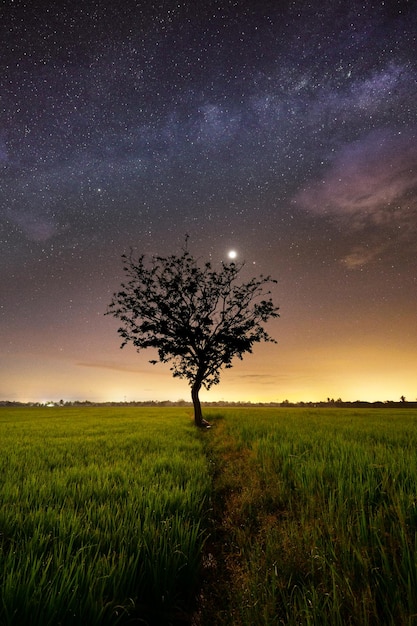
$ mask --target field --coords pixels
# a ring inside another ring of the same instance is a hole
[[[164,623],[174,619],[181,607],[189,605],[198,581],[201,549],[204,535],[201,523],[210,487],[206,456],[188,418],[169,410],[163,412],[143,409],[67,408],[24,409],[0,410],[0,624],[41,626],[114,624],[125,623],[128,616],[139,616],[154,624]]]
[[[175,624],[242,626],[303,625],[417,625],[417,411],[413,409],[206,409],[214,428],[200,433],[193,427],[189,408],[76,408],[0,409],[0,625]]]
[[[307,410],[303,409],[253,410],[240,409],[236,412],[226,412],[218,423],[216,437],[211,446],[218,465],[213,490],[218,496],[223,526],[218,525],[222,548],[221,562],[226,564],[224,577],[230,579],[224,590],[231,589],[222,607],[220,595],[217,599],[218,615],[212,616],[212,623],[270,626],[274,624],[303,625],[417,625],[417,412],[413,410],[363,410],[341,409]]]

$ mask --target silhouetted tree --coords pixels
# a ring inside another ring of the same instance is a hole
[[[252,352],[252,344],[263,341],[276,343],[264,329],[263,324],[271,318],[278,317],[278,307],[275,307],[265,286],[276,282],[269,277],[259,276],[239,285],[236,281],[244,264],[223,263],[219,271],[214,270],[210,261],[201,266],[188,250],[187,243],[179,256],[153,256],[148,264],[144,255],[134,258],[133,253],[122,256],[127,281],[121,285],[121,291],[114,294],[107,313],[119,319],[123,323],[118,331],[123,340],[121,348],[131,341],[138,351],[148,348],[156,348],[160,362],[170,363],[173,376],[187,379],[191,387],[195,424],[199,426],[208,426],[202,415],[199,393],[202,386],[208,389],[219,382],[221,368],[230,368],[234,357],[242,358],[245,352]],[[150,360],[154,365],[158,360]]]

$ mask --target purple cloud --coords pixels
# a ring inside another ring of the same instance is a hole
[[[417,189],[417,145],[416,136],[395,135],[379,132],[373,132],[365,138],[345,146],[337,153],[331,166],[320,181],[313,182],[297,194],[294,200],[304,208],[320,214],[358,218],[359,222],[370,220],[377,224],[399,216],[411,206],[415,211],[417,203],[417,198],[411,194]]]
[[[416,135],[389,132],[385,131],[373,131],[367,136],[343,147],[337,152],[331,165],[321,180],[313,181],[297,193],[293,200],[301,207],[313,213],[331,218],[351,231],[372,227],[373,246],[365,249],[358,248],[351,252],[343,261],[351,268],[367,263],[390,244],[382,242],[387,240],[387,231],[396,236],[391,239],[398,241],[399,237],[406,238],[417,230],[417,146]]]
[[[56,223],[47,216],[32,212],[26,211],[15,212],[9,211],[8,214],[8,218],[10,222],[14,223],[29,240],[39,243],[43,243],[47,241],[58,234],[59,234],[60,230]]]

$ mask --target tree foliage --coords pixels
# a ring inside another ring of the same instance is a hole
[[[185,246],[180,255],[153,256],[149,263],[143,254],[136,259],[132,253],[123,256],[123,269],[127,278],[110,303],[108,313],[119,319],[122,324],[118,331],[123,340],[121,348],[131,341],[138,351],[150,348],[156,349],[160,363],[169,363],[174,376],[187,379],[192,389],[196,424],[202,424],[202,417],[198,394],[202,385],[208,389],[219,382],[221,368],[230,368],[235,357],[242,359],[245,352],[251,352],[254,344],[262,341],[275,342],[262,326],[271,318],[278,317],[278,308],[274,306],[266,285],[276,282],[269,277],[260,276],[238,285],[237,280],[244,264],[224,263],[217,272],[209,261],[201,267]]]

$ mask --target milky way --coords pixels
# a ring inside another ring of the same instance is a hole
[[[132,246],[147,254],[178,251],[186,232],[196,253],[220,263],[233,248],[248,272],[265,272],[278,278],[276,298],[283,314],[272,330],[279,342],[229,373],[218,397],[248,396],[267,399],[320,397],[322,393],[369,398],[381,393],[417,395],[415,353],[417,346],[417,244],[417,8],[412,1],[240,2],[126,2],[122,8],[113,3],[42,3],[9,0],[1,7],[0,238],[1,275],[0,290],[3,383],[0,398],[88,395],[99,400],[108,392],[144,398],[158,395],[161,385],[152,377],[170,375],[147,365],[147,357],[119,352],[114,323],[102,315],[121,278],[119,256]],[[128,381],[123,368],[137,368],[135,381]],[[114,372],[114,388],[102,379]],[[178,397],[174,382],[167,395]]]

